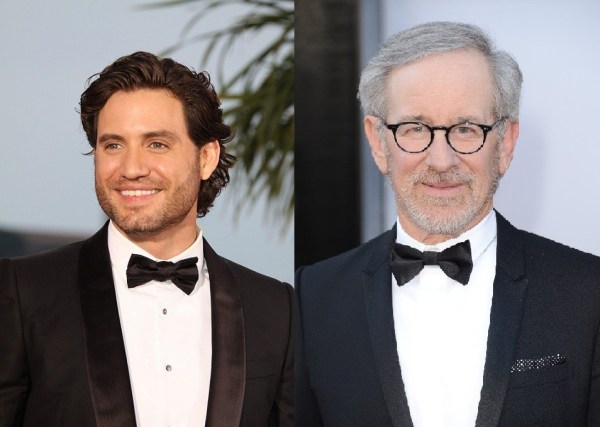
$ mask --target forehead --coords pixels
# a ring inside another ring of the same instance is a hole
[[[185,121],[182,102],[167,90],[161,89],[139,89],[131,91],[118,91],[111,95],[99,113],[98,120],[98,127],[102,128],[107,126],[112,127],[120,126],[125,127],[148,126],[165,126],[169,124],[173,126],[183,125]]]
[[[432,55],[412,63],[395,68],[388,77],[386,92],[388,111],[388,118],[411,117],[420,117],[448,124],[460,117],[472,117],[481,120],[489,120],[492,113],[494,85],[489,63],[483,55],[471,49],[461,49]]]
[[[146,110],[158,112],[162,111],[183,112],[183,105],[179,99],[168,90],[166,89],[140,88],[142,89],[122,90],[117,91],[110,96],[100,111],[100,115],[103,111],[115,109]]]

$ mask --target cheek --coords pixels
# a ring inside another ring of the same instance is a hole
[[[499,163],[498,162],[498,158],[494,156],[490,156],[486,161],[481,163],[477,165],[477,169],[474,169],[477,177],[479,190],[483,193],[487,193],[495,180],[498,174]]]
[[[499,153],[496,141],[494,139],[493,144],[486,144],[481,151],[470,155],[465,155],[462,157],[463,163],[467,165],[470,172],[476,176],[480,180],[485,180],[486,182],[493,178],[497,173],[499,166]]]
[[[153,164],[152,169],[153,174],[158,178],[173,182],[184,182],[191,179],[195,179],[195,177],[199,172],[196,167],[196,163],[192,161],[173,162],[171,161],[162,161]]]
[[[157,182],[170,183],[173,185],[179,185],[186,182],[200,180],[197,176],[199,175],[199,171],[195,166],[197,165],[192,161],[180,161],[175,162],[170,159],[164,158],[152,163],[149,167],[151,171],[150,179]]]
[[[409,176],[415,172],[427,168],[425,161],[426,156],[424,154],[404,153],[399,148],[396,152],[386,153],[386,159],[389,173],[390,173],[397,177],[404,177]]]
[[[117,178],[119,175],[121,168],[120,159],[116,156],[96,156],[94,161],[95,175],[95,179],[101,182],[106,181]]]

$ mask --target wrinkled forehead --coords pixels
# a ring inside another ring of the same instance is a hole
[[[493,111],[494,91],[495,85],[489,61],[480,53],[472,49],[459,49],[430,55],[408,64],[397,66],[390,71],[386,79],[385,100],[387,115],[432,115],[440,118],[457,116],[474,115],[491,115]]]

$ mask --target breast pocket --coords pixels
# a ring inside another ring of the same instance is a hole
[[[278,366],[277,359],[275,356],[268,356],[252,360],[248,360],[246,366],[246,379],[252,379],[266,377],[275,375],[279,375],[280,366]]]
[[[266,420],[274,402],[279,382],[280,370],[280,364],[275,356],[266,356],[257,359],[247,360],[246,367],[246,391],[244,401],[244,408],[252,408],[252,417],[258,420]],[[249,422],[243,425],[266,425],[265,421],[259,422]],[[247,417],[251,415],[243,414]]]
[[[513,427],[522,426],[543,426],[547,427],[558,426],[566,426],[567,381],[569,376],[569,363],[520,372],[512,372],[503,408],[500,425]]]
[[[509,389],[540,385],[556,383],[564,381],[568,378],[568,372],[569,363],[564,363],[558,365],[519,372],[512,372],[509,385]]]

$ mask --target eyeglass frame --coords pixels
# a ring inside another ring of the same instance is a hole
[[[413,154],[421,153],[427,150],[432,144],[435,137],[434,132],[438,130],[444,130],[446,141],[452,150],[460,154],[473,154],[481,150],[485,143],[488,133],[501,122],[506,120],[508,117],[502,117],[492,124],[491,125],[487,125],[466,121],[449,126],[431,126],[418,121],[408,121],[391,124],[386,123],[384,119],[380,118],[385,127],[391,131],[394,137],[394,140],[396,144],[402,151]],[[429,142],[421,151],[409,151],[402,147],[397,141],[396,132],[400,126],[406,124],[417,124],[426,127],[430,132],[431,137]],[[456,127],[469,124],[477,126],[481,128],[483,132],[483,140],[480,146],[476,150],[467,152],[460,151],[455,148],[450,141],[449,135],[451,130]]]

